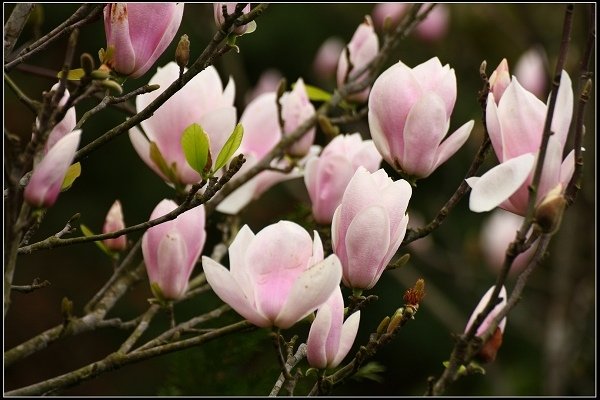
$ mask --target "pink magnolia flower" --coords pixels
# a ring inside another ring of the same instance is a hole
[[[354,313],[344,322],[344,305],[341,290],[337,287],[326,302],[319,307],[316,317],[311,326],[308,337],[307,344],[307,359],[311,367],[316,368],[334,368],[338,366],[347,354],[352,346],[357,335],[360,319],[360,311]]]
[[[151,117],[141,122],[146,137],[136,126],[130,130],[129,135],[135,150],[146,164],[165,181],[170,181],[150,157],[150,142],[154,142],[168,165],[174,168],[177,181],[172,183],[192,184],[200,181],[200,175],[187,164],[182,148],[181,138],[184,131],[190,124],[197,123],[206,131],[210,140],[210,150],[214,161],[222,147],[233,131],[236,124],[236,109],[233,105],[235,93],[235,84],[231,78],[225,90],[215,67],[209,66],[193,78],[180,90],[155,111]],[[149,84],[159,84],[161,89],[136,97],[136,109],[140,111],[150,104],[172,83],[179,77],[179,66],[174,62],[170,62],[152,77]]]
[[[159,287],[163,299],[175,300],[181,298],[186,292],[189,279],[205,243],[206,238],[205,223],[205,213],[203,205],[182,213],[175,219],[149,228],[142,237],[142,251],[150,283]],[[170,200],[164,199],[157,205],[150,216],[150,220],[161,217],[177,208],[177,204]]]
[[[324,260],[321,240],[315,231],[314,242],[301,226],[288,221],[281,221],[266,227],[255,235],[245,224],[229,247],[230,270],[208,257],[203,257],[202,262],[207,281],[217,295],[237,312],[252,323],[260,327],[276,326],[283,329],[287,329],[314,311],[328,299],[340,282],[342,272],[339,260],[335,255],[331,255]]]
[[[529,197],[528,187],[532,182],[536,160],[541,142],[548,107],[534,95],[523,88],[514,76],[511,82],[498,103],[495,102],[492,94],[488,95],[486,115],[487,125],[492,145],[500,164],[479,177],[472,177],[466,180],[472,189],[470,197],[470,209],[475,212],[488,211],[498,206],[506,210],[522,216],[526,214]],[[536,200],[536,205],[554,188],[559,184],[566,186],[572,176],[574,168],[573,150],[563,161],[563,152],[571,121],[573,109],[573,95],[570,77],[563,70],[551,129],[555,133],[550,137]]]
[[[436,57],[411,69],[400,61],[383,72],[374,83],[369,99],[368,121],[373,140],[383,159],[405,175],[415,178],[424,178],[428,176],[458,150],[466,142],[475,121],[469,121],[459,128],[451,135],[446,137],[450,123],[450,116],[454,107],[457,92],[455,72],[448,65],[442,66],[440,60]]]
[[[61,190],[61,187],[67,171],[74,159],[76,151],[80,141],[81,134],[81,130],[75,130],[65,135],[54,144],[40,162],[34,168],[30,179],[24,191],[24,198],[31,206],[48,208],[52,206],[56,201]]]
[[[228,16],[229,15],[233,14],[235,10],[238,3],[213,3],[214,11],[214,17],[216,25],[220,28],[223,24],[225,22],[225,18],[223,14],[223,6],[226,6]],[[247,31],[248,27],[247,25],[243,25],[234,28],[233,32],[238,35],[242,35]],[[250,2],[244,7],[243,12],[245,14],[250,12]]]
[[[382,159],[371,139],[363,141],[359,133],[351,135],[340,135],[335,137],[323,150],[319,157],[312,158],[307,164],[304,179],[312,204],[313,215],[316,221],[321,224],[331,223],[335,210],[341,202],[346,187],[359,166],[363,166],[371,173],[378,169]]]
[[[307,120],[315,114],[315,109],[310,101],[302,78],[299,78],[296,83],[292,91],[284,93],[280,99],[282,118],[284,122],[284,135],[290,134]],[[305,156],[309,151],[314,141],[316,129],[313,127],[301,138],[289,147],[287,151],[291,156],[301,157]]]
[[[117,199],[111,207],[106,217],[102,232],[105,233],[109,233],[121,230],[125,228],[124,219],[121,204]],[[110,239],[106,239],[102,242],[111,250],[116,251],[124,250],[127,244],[127,239],[125,234],[116,238]]]
[[[360,24],[347,46],[347,51],[343,51],[340,55],[337,70],[337,83],[339,87],[345,84],[354,71],[359,71],[373,60],[379,51],[379,40],[377,35],[374,30],[372,22],[370,17],[366,15],[364,23]],[[364,102],[368,99],[370,89],[367,88],[362,91],[348,96],[349,101]],[[367,72],[366,70],[360,77],[366,76]]]
[[[243,138],[237,153],[244,154],[246,161],[238,174],[242,174],[254,166],[275,147],[282,137],[281,128],[278,121],[277,98],[274,92],[261,94],[247,106],[240,119],[244,132]],[[263,171],[247,182],[218,204],[217,211],[232,215],[236,214],[250,202],[258,198],[266,191],[277,183],[302,176],[302,172],[298,167],[287,173],[272,171]],[[287,166],[287,162],[283,160],[273,166],[284,170]],[[310,158],[314,149],[305,157]],[[300,160],[299,165],[303,164],[305,160]]]
[[[343,267],[343,283],[348,287],[359,289],[370,289],[375,285],[403,240],[409,219],[406,211],[412,192],[410,184],[404,180],[392,181],[383,169],[370,173],[363,167],[359,167],[350,181],[344,193],[341,204],[334,213],[331,230],[333,250],[339,257]]]
[[[416,26],[415,31],[417,37],[425,41],[435,41],[444,37],[448,30],[450,15],[449,9],[447,5],[438,3],[429,13],[425,19]],[[374,8],[372,14],[375,25],[378,29],[382,29],[386,18],[390,18],[391,25],[396,26],[401,20],[408,10],[411,4],[407,3],[379,3]],[[424,3],[421,10],[425,9],[430,3]]]
[[[494,70],[489,79],[490,91],[493,95],[497,104],[499,102],[501,97],[510,83],[511,80],[509,72],[508,63],[506,59],[504,58],[495,70]]]
[[[494,272],[498,272],[502,268],[508,246],[511,242],[515,240],[516,233],[521,226],[524,218],[514,214],[497,208],[493,213],[486,221],[482,228],[480,238],[480,243],[482,251],[488,266]],[[510,272],[511,275],[515,275],[524,269],[535,252],[535,244],[526,251],[526,252],[519,254],[513,262]]]
[[[114,50],[112,58],[105,61],[111,68],[120,74],[129,76],[133,78],[138,78],[148,71],[173,40],[181,22],[185,3],[111,3],[104,8],[104,22],[108,48],[113,46]]]
[[[313,64],[313,70],[316,76],[324,78],[330,78],[336,73],[340,56],[341,56],[345,46],[343,41],[337,37],[330,37],[322,43],[317,52]]]

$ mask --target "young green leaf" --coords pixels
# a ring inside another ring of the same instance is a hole
[[[162,155],[155,142],[151,141],[150,144],[150,158],[170,182],[177,184],[178,180],[175,169],[176,168],[175,163],[173,166],[169,166],[166,161]]]
[[[79,177],[81,173],[81,165],[78,161],[77,163],[71,165],[68,169],[63,180],[62,186],[61,187],[61,191],[65,191],[69,189],[72,185],[75,180],[75,179]]]
[[[331,99],[332,95],[326,91],[317,87],[305,84],[306,91],[308,96],[311,101],[327,101]],[[295,83],[292,87],[292,89],[295,85]]]
[[[99,247],[101,251],[111,258],[116,258],[118,255],[107,248],[105,244],[101,241],[95,241],[94,243]],[[96,235],[86,226],[84,224],[80,224],[80,229],[84,236],[88,237]]]
[[[76,81],[80,80],[84,75],[85,77],[85,71],[81,68],[76,68],[78,69],[73,69],[68,71],[67,76],[67,80]],[[62,78],[62,71],[58,72],[57,76],[59,79]]]
[[[210,158],[210,140],[207,134],[200,125],[193,123],[184,130],[181,140],[182,148],[187,162],[194,170],[203,175],[206,167],[210,168],[210,165],[206,166]]]
[[[213,172],[215,172],[222,168],[231,158],[235,153],[239,147],[241,143],[243,136],[243,127],[241,124],[237,124],[237,125],[219,153],[216,160]]]

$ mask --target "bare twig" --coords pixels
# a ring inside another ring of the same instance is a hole
[[[4,79],[8,86],[16,95],[18,100],[22,103],[31,111],[36,115],[37,115],[42,105],[39,102],[29,98],[29,97],[22,92],[22,91],[10,77],[5,73],[4,75]]]
[[[47,287],[51,285],[51,283],[47,280],[40,282],[38,278],[35,278],[31,285],[19,286],[14,285],[12,286],[12,290],[23,293],[30,293],[38,289]]]
[[[303,359],[306,357],[307,350],[307,346],[304,342],[298,346],[297,352],[293,356],[289,356],[285,364],[285,370],[290,371]],[[283,385],[286,381],[286,377],[282,371],[274,385],[274,386],[269,395],[269,397],[276,397],[280,391]]]
[[[49,33],[45,35],[35,42],[24,49],[13,59],[5,63],[4,68],[4,72],[9,72],[16,66],[22,63],[33,55],[47,47],[51,43],[63,36],[69,34],[74,30],[99,18],[105,5],[101,4],[96,5],[88,4],[84,4],[70,17]]]

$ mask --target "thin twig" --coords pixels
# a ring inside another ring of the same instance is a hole
[[[157,304],[152,304],[148,309],[143,315],[139,322],[134,331],[121,346],[118,351],[118,353],[125,354],[129,352],[142,335],[147,329],[151,321],[159,310],[160,310],[160,306]]]
[[[301,343],[298,347],[296,353],[288,358],[285,364],[285,369],[290,372],[300,361],[306,357],[307,350],[307,346],[305,343]],[[269,395],[269,397],[276,397],[280,391],[283,385],[286,381],[286,378],[282,371],[274,385],[274,386]]]
[[[16,66],[22,63],[33,55],[47,47],[50,44],[65,35],[69,34],[74,30],[99,18],[105,5],[101,4],[98,5],[84,4],[71,16],[49,33],[45,35],[35,42],[24,49],[12,60],[4,64],[4,72],[9,72]]]
[[[5,73],[4,75],[4,79],[8,86],[15,94],[18,100],[22,103],[31,111],[36,115],[37,115],[41,107],[41,103],[30,98],[22,92],[22,91],[12,79]]]
[[[47,280],[40,282],[38,278],[35,278],[31,285],[19,286],[14,285],[12,286],[12,290],[23,293],[30,293],[38,289],[47,287],[51,285],[51,283]]]

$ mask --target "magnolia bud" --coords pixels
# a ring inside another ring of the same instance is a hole
[[[562,193],[562,184],[559,184],[548,193],[536,209],[535,216],[536,223],[545,234],[554,234],[560,225],[566,204],[566,200]]]
[[[175,57],[177,63],[180,68],[184,68],[188,64],[190,56],[190,42],[187,34],[181,35],[181,37],[176,49]]]
[[[108,233],[117,231],[125,228],[124,218],[120,202],[116,200],[110,209],[106,217],[103,229],[103,233]],[[125,234],[116,238],[110,239],[105,239],[103,242],[111,251],[121,251],[125,249],[127,245],[127,239]]]
[[[483,345],[476,356],[479,361],[483,363],[489,363],[494,361],[497,353],[502,343],[503,337],[502,330],[498,327],[493,334]]]
[[[95,68],[94,61],[92,57],[89,53],[83,53],[80,58],[81,66],[84,71],[86,76],[90,76],[92,72]]]

